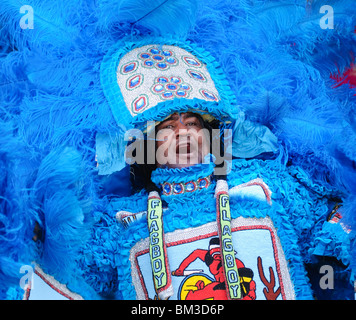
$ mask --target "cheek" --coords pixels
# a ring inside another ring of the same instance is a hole
[[[161,130],[157,132],[156,137],[156,147],[160,147],[161,145],[166,144],[166,145],[170,144],[173,136],[173,134],[172,130],[168,130],[169,129],[165,130]]]
[[[207,134],[198,133],[200,134],[193,134],[191,135],[191,139],[195,139],[193,143],[197,146],[198,146],[200,152],[204,154],[204,155],[209,152],[209,146],[210,148],[209,142],[209,138],[205,135]]]
[[[166,140],[171,138],[174,133],[175,132],[171,129],[161,129],[157,131],[156,136],[156,141],[161,143],[166,141]]]
[[[156,141],[156,150],[165,142],[163,141]]]
[[[156,136],[156,156],[158,157],[165,156],[163,157],[168,157],[168,155],[170,151],[168,151],[174,147],[175,147],[175,138],[174,133],[170,130],[166,130],[168,131],[158,132]]]

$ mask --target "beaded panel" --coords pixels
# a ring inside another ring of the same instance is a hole
[[[248,218],[240,217],[231,221],[232,237],[237,265],[242,282],[243,295],[244,299],[269,300],[295,300],[295,294],[289,271],[288,265],[276,230],[270,218]],[[226,299],[225,283],[220,269],[221,265],[217,223],[213,222],[198,227],[175,231],[165,234],[168,258],[172,275],[172,281],[174,293],[171,299],[186,300],[221,300]],[[148,248],[149,239],[147,238],[137,243],[131,250],[130,258],[133,282],[138,299],[157,299],[153,287]]]
[[[176,98],[181,98],[192,99],[196,98],[208,101],[216,102],[220,100],[218,92],[205,64],[204,64],[189,52],[176,46],[166,45],[162,46],[156,45],[147,45],[142,47],[134,49],[121,58],[117,71],[117,80],[126,105],[132,116],[141,113],[157,105],[158,103]]]

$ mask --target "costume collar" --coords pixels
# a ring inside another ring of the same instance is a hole
[[[158,168],[152,172],[151,179],[157,186],[161,188],[163,195],[175,195],[182,194],[188,192],[188,193],[207,188],[211,185],[212,181],[215,164],[211,161],[211,156],[209,155],[204,158],[204,163],[195,165],[190,167],[177,169],[178,168]]]

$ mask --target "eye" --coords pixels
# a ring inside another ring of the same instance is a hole
[[[174,129],[174,123],[170,122],[166,121],[168,122],[165,122],[161,123],[158,127],[158,132],[159,130],[168,129]]]
[[[165,125],[161,128],[164,129],[172,129],[175,127],[171,124],[166,124],[168,125]]]
[[[198,123],[195,121],[189,121],[191,122],[187,122],[185,125],[190,127],[193,126],[198,126]]]

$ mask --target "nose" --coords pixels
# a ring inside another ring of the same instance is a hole
[[[187,127],[181,120],[177,120],[176,130],[179,131],[181,129],[187,129]]]
[[[182,121],[178,121],[178,122],[175,128],[175,132],[176,138],[190,136],[189,131],[188,133],[188,128]]]

